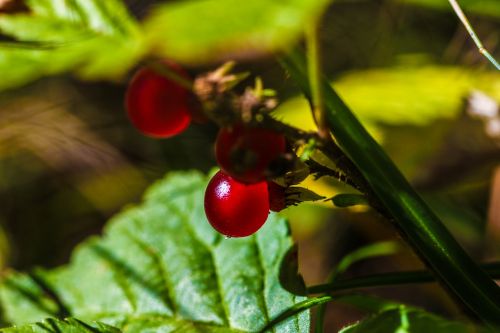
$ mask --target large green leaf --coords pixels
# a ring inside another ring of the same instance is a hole
[[[121,75],[136,63],[144,50],[140,32],[134,20],[128,13],[121,0],[28,0],[27,4],[32,12],[24,14],[8,15],[0,15],[0,34],[7,35],[15,41],[0,43],[0,72],[2,76],[0,83],[0,90],[21,85],[45,75],[52,75],[68,71],[75,71],[86,78],[97,79],[114,79]]]
[[[462,68],[425,66],[427,67],[400,67],[355,71],[348,73],[335,82],[335,86],[341,95],[356,112],[356,114],[364,124],[375,124],[379,123],[397,125],[409,124],[416,125],[426,125],[438,119],[453,118],[461,109],[463,98],[474,89],[481,90],[495,98],[500,100],[500,74],[496,72],[484,72],[470,71]],[[277,110],[276,114],[281,117],[295,119],[301,115],[309,114],[309,105],[303,98],[298,97],[286,102]]]
[[[201,63],[236,57],[247,57],[266,52],[278,50],[288,46],[301,36],[305,25],[319,17],[330,0],[283,0],[279,1],[257,0],[246,1],[230,0],[200,0],[196,1],[181,1],[170,3],[158,8],[145,24],[146,33],[152,44],[159,47],[160,52],[167,56],[184,62]]]
[[[383,311],[369,318],[341,330],[339,333],[424,333],[428,332],[437,333],[477,333],[481,332],[485,333],[490,331],[462,323],[448,320],[415,308],[408,308],[404,306]]]
[[[147,54],[170,58],[185,63],[204,63],[238,57],[252,57],[259,54],[282,49],[289,46],[301,37],[305,25],[319,17],[331,0],[294,0],[274,1],[256,0],[244,2],[233,0],[176,1],[156,6],[142,28],[130,17],[121,0],[30,0],[26,2],[32,11],[28,14],[0,15],[0,34],[14,38],[13,42],[1,42],[0,47],[0,71],[2,75],[0,90],[18,86],[43,76],[75,71],[85,79],[117,79]]]
[[[285,220],[272,214],[263,228],[254,235],[246,238],[226,239],[212,229],[204,216],[203,199],[207,179],[198,173],[186,172],[170,176],[153,186],[146,195],[144,203],[128,210],[114,218],[104,231],[104,235],[88,240],[76,250],[69,265],[53,270],[39,270],[29,275],[9,273],[0,290],[0,297],[7,320],[15,324],[38,321],[46,317],[73,316],[85,321],[99,321],[119,328],[125,332],[251,332],[256,331],[286,309],[304,299],[286,292],[277,281],[281,260],[292,244],[288,226]],[[308,332],[309,314],[305,313],[294,317],[275,328],[275,332]]]

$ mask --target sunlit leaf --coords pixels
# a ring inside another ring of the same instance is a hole
[[[476,72],[450,67],[432,67],[397,67],[385,69],[378,69],[354,71],[343,76],[334,84],[337,90],[364,124],[372,125],[376,124],[409,125],[426,125],[438,119],[451,118],[460,112],[463,98],[474,89],[483,91],[496,99],[500,100],[500,75],[496,72]],[[290,117],[295,120],[300,114],[306,115],[310,113],[308,103],[301,96],[281,104],[283,105],[276,111],[276,116],[285,120]]]
[[[254,235],[246,238],[226,239],[212,229],[206,220],[203,205],[203,199],[207,178],[195,172],[186,172],[170,176],[152,187],[141,205],[127,210],[113,219],[104,231],[104,236],[90,239],[76,250],[69,265],[52,270],[38,270],[29,275],[14,273],[8,275],[0,290],[0,297],[7,321],[17,325],[41,320],[47,317],[75,317],[86,322],[97,321],[131,332],[175,332],[255,332],[289,307],[305,299],[286,292],[278,281],[281,259],[293,244],[286,221],[272,214],[263,228]],[[276,332],[308,332],[309,314],[305,312],[291,318],[276,328]]]
[[[158,46],[160,52],[166,56],[185,62],[196,63],[203,63],[237,57],[251,57],[266,52],[279,50],[289,46],[301,36],[305,25],[320,15],[330,0],[319,0],[315,1],[303,0],[270,1],[264,0],[240,1],[234,0],[204,0],[200,1],[182,1],[169,3],[157,8],[154,13],[145,24],[146,33],[151,43]]]
[[[121,0],[86,0],[70,1],[48,0],[31,0],[26,2],[31,11],[25,14],[0,15],[0,33],[13,39],[0,43],[0,72],[2,76],[0,83],[0,90],[21,85],[43,76],[59,74],[68,71],[76,72],[84,77],[92,79],[116,79],[134,65],[144,50],[139,31],[134,19],[130,17]]]

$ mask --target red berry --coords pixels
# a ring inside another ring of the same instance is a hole
[[[269,213],[269,199],[267,185],[266,181],[253,184],[242,184],[220,170],[210,181],[206,190],[204,203],[206,216],[211,225],[219,232],[227,236],[234,237],[243,237],[248,236],[256,232],[265,222]]]
[[[163,76],[148,68],[143,68],[136,73],[130,83],[126,95],[126,107],[130,120],[135,127],[144,134],[152,137],[161,138],[167,138],[179,134],[187,128],[191,120],[189,105],[190,92],[179,84]],[[170,65],[171,69],[183,76],[188,77],[181,69]]]
[[[223,128],[219,131],[215,146],[215,152],[217,161],[222,170],[240,182],[249,183],[253,183],[263,181],[266,177],[266,171],[278,157],[286,151],[286,146],[285,137],[281,134],[267,129],[247,127],[241,124],[238,124],[231,127]]]
[[[286,206],[285,187],[283,187],[271,181],[267,182],[268,187],[269,199],[270,210],[276,212],[278,212],[286,208]]]

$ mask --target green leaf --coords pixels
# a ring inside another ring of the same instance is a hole
[[[53,319],[46,319],[45,321],[11,328],[1,329],[0,332],[5,333],[51,333],[55,332],[76,333],[117,333],[122,332],[118,329],[101,323],[94,323],[90,325],[78,320],[71,318],[63,320]]]
[[[144,204],[129,209],[112,219],[105,229],[103,237],[95,237],[82,244],[73,255],[70,264],[53,270],[37,270],[29,276],[11,273],[0,289],[0,298],[7,320],[15,324],[38,321],[46,317],[71,316],[86,321],[98,321],[131,332],[212,332],[256,332],[286,309],[305,299],[286,292],[279,283],[278,278],[281,260],[292,245],[289,228],[284,219],[272,214],[262,229],[251,237],[226,239],[211,228],[205,217],[203,199],[207,178],[196,172],[186,172],[172,175],[154,185],[146,194]],[[276,327],[275,332],[308,332],[309,314],[305,311]]]
[[[72,71],[88,79],[116,79],[122,75],[137,62],[144,51],[144,45],[137,25],[120,0],[77,0],[71,1],[49,0],[31,0],[26,2],[31,11],[26,14],[0,15],[0,34],[10,37],[15,41],[0,43],[0,71],[2,75],[0,90],[15,87],[29,82],[43,76]]]
[[[339,333],[421,333],[429,332],[440,333],[476,333],[481,332],[485,333],[490,331],[455,321],[450,321],[445,319],[418,309],[401,306],[396,309],[386,310],[355,324],[341,330]]]
[[[200,1],[184,1],[168,3],[158,8],[145,23],[145,29],[147,37],[152,45],[156,46],[161,54],[179,61],[193,63],[203,63],[237,57],[247,57],[281,49],[289,46],[301,36],[306,23],[317,19],[331,0],[286,0],[278,1],[256,0],[249,1],[227,0],[202,0]]]
[[[396,253],[399,248],[398,244],[392,241],[386,241],[372,244],[359,248],[351,252],[344,256],[329,275],[328,282],[332,284],[355,263],[375,257],[386,256]],[[323,332],[323,326],[326,309],[326,304],[318,308],[316,319],[317,317],[316,332]],[[367,303],[374,304],[372,303],[379,304],[378,300],[375,301],[367,297],[366,299]],[[351,301],[354,303],[359,301],[361,297],[352,297]],[[363,298],[360,303],[364,303]],[[387,302],[386,301],[384,305],[385,307]]]
[[[500,83],[500,77],[497,72],[478,72],[452,67],[427,66],[425,67],[399,67],[353,72],[343,77],[336,86],[340,94],[349,101],[356,113],[361,119],[373,123],[426,125],[437,119],[444,118],[451,118],[457,115],[462,108],[463,98],[474,89],[481,90],[500,100],[500,91],[494,87]]]
[[[471,90],[476,89],[483,91],[496,99],[500,100],[500,90],[496,88],[500,83],[500,76],[495,72],[484,72],[470,71],[462,68],[426,66],[428,67],[399,67],[354,71],[346,74],[335,82],[335,86],[341,96],[347,100],[363,124],[371,126],[378,124],[401,125],[427,125],[436,120],[453,118],[459,113],[462,107],[463,99]],[[300,97],[285,102],[273,114],[278,117],[296,119],[301,115],[310,113],[307,101]]]
[[[298,262],[298,248],[296,245],[291,248],[287,252],[282,260],[279,275],[279,279],[282,286],[288,291],[296,295],[307,295],[307,289],[304,282],[300,277]]]
[[[349,268],[356,263],[365,260],[372,258],[384,256],[394,255],[400,248],[399,244],[395,242],[391,241],[385,241],[371,244],[357,249],[344,256],[340,261],[336,267],[334,272],[334,276],[336,277],[344,273]]]

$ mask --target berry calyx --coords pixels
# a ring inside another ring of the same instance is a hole
[[[251,127],[247,127],[242,124],[237,124],[230,127],[221,128],[216,139],[215,150],[216,158],[221,169],[238,181],[246,183],[255,183],[265,180],[267,173],[272,165],[286,150],[286,144],[285,137],[281,134],[267,129]]]
[[[189,125],[191,121],[190,104],[190,91],[180,85],[172,80],[159,74],[150,68],[141,68],[133,77],[128,87],[126,95],[126,107],[129,118],[133,125],[141,132],[146,135],[157,138],[168,138],[178,134],[185,130]],[[178,66],[169,65],[170,68],[180,75],[188,77]]]
[[[229,237],[243,237],[251,235],[261,228],[268,216],[269,212],[269,200],[267,182],[261,182],[253,184],[245,184],[237,181],[222,171],[218,171],[210,181],[206,189],[204,202],[205,212],[208,220],[215,230]]]
[[[270,210],[274,212],[278,212],[286,208],[286,202],[285,187],[283,187],[271,181],[268,181],[267,184],[268,188],[269,200]]]

